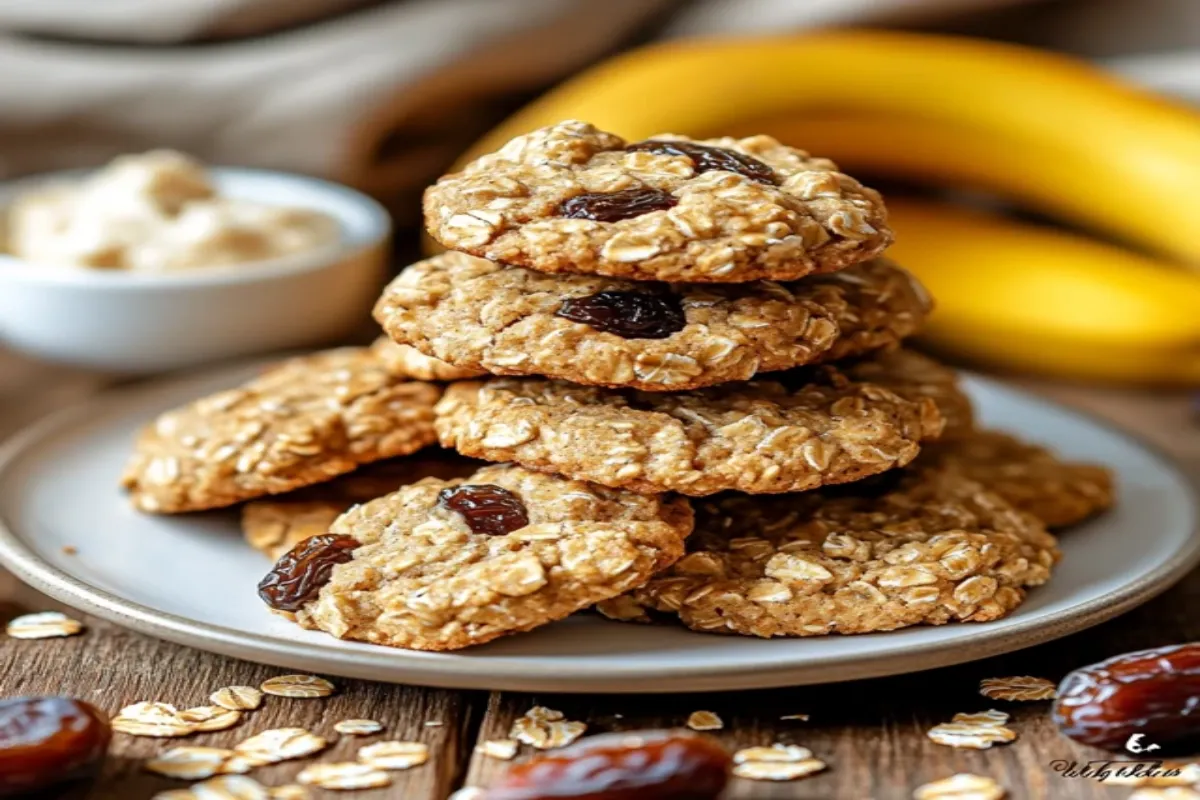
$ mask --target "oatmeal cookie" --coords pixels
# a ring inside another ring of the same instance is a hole
[[[753,493],[791,492],[852,481],[907,464],[917,455],[921,442],[937,438],[944,424],[937,404],[925,385],[893,389],[854,380],[832,365],[779,373],[780,377],[670,394],[594,388],[541,379],[497,378],[451,384],[436,410],[438,433],[443,445],[467,455],[494,461],[513,461],[531,469],[554,472],[604,485],[648,493],[674,491],[698,497],[729,489]]]
[[[264,592],[276,608],[294,606],[294,620],[306,628],[321,629],[340,638],[421,650],[451,650],[483,643],[504,635],[532,629],[641,585],[680,557],[694,518],[688,502],[679,497],[639,495],[530,471],[513,465],[488,465],[467,478],[451,480],[426,479],[354,508],[336,520],[330,531],[360,542],[348,560],[333,567],[327,582],[309,599]]]
[[[463,457],[452,451],[428,448],[413,455],[374,463],[324,483],[302,488],[277,497],[250,501],[241,507],[241,526],[244,539],[256,550],[275,560],[305,539],[328,532],[334,520],[355,505],[377,498],[427,477],[449,479],[467,476],[482,466],[481,462]]]
[[[814,273],[830,272],[878,256],[893,240],[880,194],[838,171],[835,164],[764,136],[697,140],[665,133],[634,144],[580,121],[567,121],[515,138],[498,151],[476,159],[458,173],[445,176],[425,192],[424,211],[428,231],[446,248],[546,272],[574,272],[673,282],[741,282],[758,279],[790,280]]]
[[[929,456],[961,471],[965,476],[978,482],[1019,509],[1035,516],[1050,528],[1066,527],[1080,522],[1111,507],[1114,501],[1115,489],[1111,470],[1103,466],[1089,463],[1064,461],[1045,448],[1000,431],[979,430],[962,439],[940,443],[930,449]]]
[[[608,617],[630,621],[649,621],[651,612],[675,613],[685,625],[699,631],[766,637],[866,633],[923,624],[990,621],[1007,615],[1023,601],[1027,588],[1046,582],[1059,556],[1055,540],[1038,521],[954,470],[915,466],[831,490],[762,498],[730,493],[696,502],[696,530],[688,542],[688,555],[643,587],[598,607]]]
[[[433,409],[441,390],[432,384],[400,379],[391,374],[368,348],[337,348],[291,359],[234,389],[222,391],[163,414],[142,431],[122,480],[138,510],[156,513],[175,513],[216,508],[325,481],[370,462],[414,452],[434,441]]]
[[[838,365],[853,379],[882,386],[906,397],[927,396],[934,400],[945,422],[939,441],[957,439],[972,435],[974,428],[974,411],[970,398],[960,387],[957,373],[932,358],[909,349],[897,349]]]
[[[385,336],[381,336],[371,346],[373,353],[395,377],[419,380],[444,382],[479,377],[487,373],[482,370],[461,368],[425,354],[410,346],[397,343]]]
[[[790,283],[759,281],[741,284],[658,284],[587,275],[551,275],[451,252],[411,265],[392,282],[375,308],[376,318],[393,339],[463,369],[507,375],[540,375],[584,384],[635,388],[647,391],[679,391],[752,377],[759,373],[858,355],[894,345],[917,330],[932,307],[927,294],[910,274],[881,258],[832,274]]]

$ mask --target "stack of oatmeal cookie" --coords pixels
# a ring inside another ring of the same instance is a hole
[[[591,606],[619,620],[676,619],[697,630],[769,637],[856,633],[1004,616],[1050,575],[1059,553],[1048,528],[1072,524],[1107,507],[1113,498],[1109,473],[1100,466],[1069,464],[1003,433],[974,430],[970,403],[952,370],[902,346],[932,310],[929,296],[914,278],[882,255],[891,240],[882,198],[828,162],[765,137],[697,141],[669,135],[632,143],[581,122],[566,122],[522,136],[431,186],[424,199],[427,230],[449,251],[406,268],[386,289],[374,314],[389,336],[372,347],[309,356],[230,393],[200,401],[148,428],[127,479],[139,508],[179,512],[215,496],[223,504],[309,487],[245,506],[242,523],[254,546],[280,559],[259,588],[264,601],[301,624],[347,638],[418,649],[452,650],[536,627]],[[436,438],[448,451],[356,467],[413,451]]]

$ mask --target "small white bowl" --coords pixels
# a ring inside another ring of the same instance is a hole
[[[384,281],[391,222],[383,208],[369,197],[338,184],[294,174],[241,168],[211,167],[211,173],[221,195],[326,212],[339,223],[341,240],[327,247],[269,261],[158,274],[34,264],[0,252],[0,342],[38,358],[126,374],[156,372],[231,357],[330,342],[363,324]],[[8,205],[20,194],[45,183],[80,180],[86,171],[63,171],[0,184],[0,209]]]

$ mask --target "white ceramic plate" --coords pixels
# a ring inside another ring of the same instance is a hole
[[[459,688],[599,692],[673,692],[750,688],[839,681],[926,669],[990,656],[1066,635],[1113,617],[1164,590],[1200,560],[1196,501],[1185,479],[1167,461],[1126,436],[1082,416],[983,379],[969,378],[969,387],[986,424],[1013,429],[1068,456],[1108,463],[1118,471],[1120,496],[1116,510],[1061,537],[1064,557],[1053,581],[1037,589],[1015,614],[998,622],[909,629],[885,634],[788,640],[763,640],[700,634],[673,627],[622,624],[584,615],[458,654],[410,652],[348,642],[298,628],[266,611],[254,591],[269,562],[240,541],[236,512],[216,512],[180,518],[156,518],[135,513],[115,485],[135,430],[153,414],[200,394],[236,384],[256,366],[242,366],[120,391],[44,421],[9,443],[0,454],[0,561],[25,581],[68,604],[148,634],[211,651],[291,668],[351,677]],[[62,552],[67,545],[79,548],[75,556]]]

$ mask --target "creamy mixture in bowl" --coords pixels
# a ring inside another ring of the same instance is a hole
[[[222,195],[204,165],[178,152],[163,150],[119,157],[107,166],[80,182],[40,187],[19,196],[8,209],[6,247],[9,253],[31,263],[159,273],[259,262],[322,248],[339,241],[339,226],[333,218],[319,211],[274,205]]]

